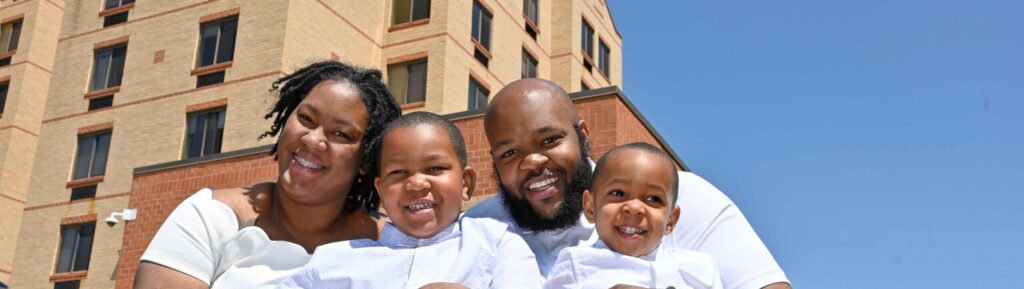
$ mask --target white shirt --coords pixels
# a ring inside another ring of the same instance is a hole
[[[680,217],[672,233],[661,241],[663,246],[672,247],[708,253],[716,260],[725,289],[749,289],[760,288],[776,282],[788,282],[787,278],[770,253],[735,204],[719,190],[702,178],[690,172],[678,172],[679,180],[679,188],[677,202],[681,209]],[[519,230],[506,208],[501,203],[504,198],[504,192],[481,202],[468,210],[464,215],[468,217],[492,218],[510,225],[510,230],[520,234],[534,252],[536,256],[543,275],[547,276],[553,262],[563,248],[583,244],[587,245],[594,244],[598,240],[592,226],[583,217],[576,226],[552,232],[527,232]]]
[[[433,237],[426,239],[419,239],[404,234],[391,223],[386,224],[379,241],[365,239],[333,243],[318,247],[309,263],[295,274],[283,281],[278,288],[418,288],[424,285],[437,282],[450,282],[462,284],[470,288],[539,288],[543,282],[532,253],[519,236],[508,233],[506,224],[486,219],[461,219]]]
[[[605,289],[617,284],[633,285],[648,288],[703,289],[722,289],[721,280],[716,266],[711,256],[707,254],[683,249],[660,246],[649,255],[640,257],[628,256],[612,251],[602,240],[591,246],[577,246],[562,250],[544,287],[546,289],[565,289],[596,288]]]
[[[252,226],[239,229],[237,217],[232,209],[223,203],[212,199],[212,190],[202,189],[184,201],[170,214],[156,234],[141,259],[168,267],[191,276],[207,284],[212,288],[273,288],[279,282],[306,264],[310,257],[301,246],[285,241],[272,241],[260,227]]]

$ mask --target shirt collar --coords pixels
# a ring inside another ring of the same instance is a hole
[[[391,247],[396,247],[413,248],[435,244],[461,235],[461,222],[457,220],[441,231],[429,238],[422,239],[407,235],[396,227],[392,222],[387,222],[380,235],[379,242],[383,245]]]

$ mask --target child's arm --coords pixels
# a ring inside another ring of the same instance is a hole
[[[540,288],[544,281],[542,277],[534,255],[523,239],[519,236],[506,231],[498,245],[497,252],[498,256],[495,268],[493,270],[493,278],[490,288]]]
[[[563,249],[559,254],[549,273],[548,278],[544,285],[544,289],[576,288],[580,287],[575,279],[575,272],[571,254],[569,249]]]

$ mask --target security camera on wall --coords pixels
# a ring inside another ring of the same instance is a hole
[[[136,219],[137,213],[137,209],[125,209],[121,212],[113,212],[104,220],[106,224],[110,227],[112,227],[119,223],[119,218],[123,219],[126,221],[132,221]]]

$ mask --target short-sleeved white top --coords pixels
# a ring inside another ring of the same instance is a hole
[[[650,288],[703,289],[722,289],[721,280],[715,263],[711,256],[705,253],[663,246],[658,246],[654,252],[645,256],[635,257],[624,255],[613,251],[601,240],[590,246],[574,246],[561,251],[545,285],[544,289],[585,289],[594,288],[605,289],[617,284],[624,284]]]
[[[681,211],[679,219],[672,233],[662,240],[662,245],[707,253],[715,258],[725,289],[754,289],[778,282],[789,282],[784,273],[736,205],[722,192],[702,178],[690,172],[678,172],[679,179],[677,204]],[[565,248],[580,245],[593,245],[598,239],[593,226],[582,217],[577,225],[558,230],[534,232],[519,228],[503,204],[504,194],[500,194],[483,201],[469,209],[463,216],[490,218],[509,224],[511,231],[520,234],[534,252],[543,275],[547,276],[560,251]]]
[[[214,288],[272,288],[284,278],[290,275],[307,263],[310,257],[302,246],[286,241],[272,241],[262,229],[256,226],[250,226],[239,229],[237,217],[233,210],[225,204],[212,198],[212,190],[204,188],[181,203],[165,221],[142,256],[140,260],[156,263],[184,273],[202,281]]]

